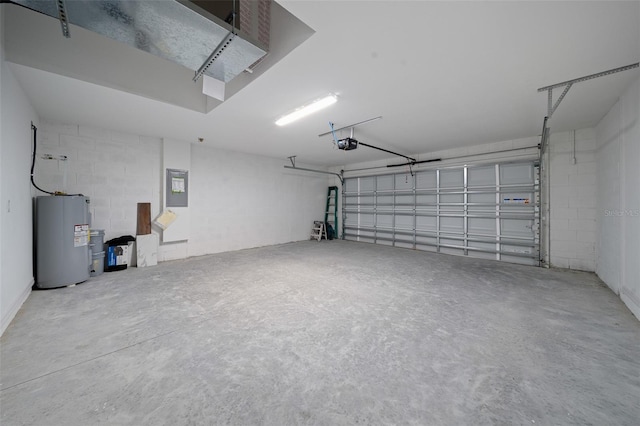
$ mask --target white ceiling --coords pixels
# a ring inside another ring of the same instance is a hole
[[[363,147],[349,153],[333,149],[330,136],[319,138],[318,134],[329,131],[329,120],[339,127],[381,115],[383,119],[356,128],[355,137],[361,141],[412,156],[437,150],[538,135],[546,112],[546,93],[537,93],[539,87],[637,62],[640,58],[640,1],[539,2],[319,1],[280,0],[280,4],[316,32],[301,45],[221,105],[206,114],[15,63],[12,68],[42,119],[83,124],[194,142],[201,136],[207,145],[284,159],[295,154],[300,162],[329,166],[386,158],[390,155]],[[631,82],[640,75],[636,69],[574,85],[551,121],[552,132],[595,126]],[[340,102],[319,113],[281,128],[273,123],[280,116],[328,92],[338,93]],[[39,28],[33,28],[33,37],[38,37]]]

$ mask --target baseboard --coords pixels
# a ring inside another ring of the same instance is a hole
[[[631,293],[624,290],[626,290],[623,286],[620,293],[621,299],[637,319],[640,320],[640,301]]]
[[[27,299],[31,292],[32,288],[35,283],[33,277],[28,286],[26,286],[23,292],[20,296],[6,313],[3,313],[0,326],[1,326],[0,332],[0,336],[2,335],[16,315],[19,310]]]

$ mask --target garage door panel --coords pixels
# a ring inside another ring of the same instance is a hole
[[[435,216],[429,217],[431,216],[417,216],[416,219],[416,229],[421,230],[432,231],[436,231],[437,227],[437,219]]]
[[[346,217],[344,223],[348,234],[347,238],[401,247],[509,261],[527,264],[538,264],[539,252],[538,228],[539,224],[538,192],[539,170],[533,162],[520,162],[451,168],[417,172],[412,175],[405,172],[379,176],[371,176],[346,179],[344,204]]]
[[[495,252],[497,248],[496,242],[489,242],[473,240],[468,241],[468,247],[472,249],[476,249],[478,251],[482,251],[489,252],[493,253],[495,258]]]
[[[474,203],[491,204],[495,205],[496,201],[496,197],[495,193],[472,193],[468,195],[468,202],[473,204]]]
[[[439,240],[435,237],[418,236],[420,235],[416,236],[416,244],[427,245],[433,246],[437,245],[438,241]]]
[[[416,216],[417,218],[424,217],[433,217],[437,216],[438,212],[437,208],[435,206],[433,207],[428,207],[418,206],[416,209]]]
[[[442,194],[440,197],[440,203],[444,204],[449,203],[457,203],[462,204],[464,201],[464,195],[462,194]]]
[[[449,238],[441,237],[440,240],[440,244],[448,246],[455,247],[463,248],[463,243],[461,238]]]
[[[393,204],[394,200],[394,196],[392,195],[382,195],[378,194],[376,198],[376,202],[378,206],[390,206]]]
[[[408,172],[407,174],[403,174],[395,175],[395,190],[410,190],[413,188],[414,182],[413,183],[414,176],[411,176]]]
[[[359,178],[360,180],[359,191],[364,192],[374,191],[375,187],[376,178],[374,177],[365,177],[363,178]]]
[[[395,196],[395,201],[397,205],[405,204],[409,204],[413,207],[415,205],[414,200],[414,195],[410,194],[405,195],[404,193],[403,195],[399,195]]]
[[[344,220],[345,226],[357,226],[358,224],[358,214],[354,214],[348,213],[344,216]]]
[[[462,232],[464,224],[463,218],[459,217],[440,217],[440,227],[442,231],[447,232]]]
[[[501,231],[501,235],[505,237],[532,237],[532,228],[534,224],[532,220],[505,219],[500,220]]]
[[[481,250],[474,251],[473,256],[473,257],[477,258],[488,259],[496,260],[495,248],[495,246],[492,251],[479,251]]]
[[[396,216],[395,227],[398,228],[405,229],[409,229],[413,230],[413,226],[414,218],[413,216]]]
[[[358,200],[360,206],[372,206],[374,202],[374,197],[372,196],[360,196]]]
[[[515,164],[506,164],[500,166],[500,182],[503,184],[532,184],[534,181],[534,166],[530,163],[517,163]]]
[[[376,190],[379,191],[389,191],[394,189],[394,176],[392,175],[385,175],[383,176],[377,176],[376,179],[377,179],[376,184]]]
[[[495,181],[496,177],[495,166],[487,166],[485,167],[475,167],[469,168],[468,173],[468,185],[470,188],[477,187],[495,186]]]
[[[429,171],[427,172],[422,172],[416,173],[416,189],[436,189],[436,181],[437,183],[436,171]]]
[[[539,262],[535,259],[530,258],[526,257],[513,256],[502,254],[500,260],[511,263],[523,264],[524,265],[537,266]]]
[[[465,250],[461,249],[446,247],[441,247],[439,252],[443,254],[460,255],[464,255],[464,251]]]
[[[359,225],[367,227],[373,227],[374,223],[374,215],[372,214],[366,214],[362,213],[358,216],[360,216]]]
[[[523,209],[531,209],[535,203],[534,193],[530,192],[500,192],[501,208],[502,210],[508,212],[519,211],[523,211]]]
[[[437,252],[438,250],[439,249],[435,245],[428,245],[420,244],[416,243],[416,249],[418,250],[432,252]]]
[[[394,233],[394,229],[390,228],[378,228],[377,231],[377,236],[381,238],[393,239],[392,238]]]
[[[345,179],[345,191],[348,192],[357,192],[359,188],[358,187],[358,183],[359,183],[357,178],[353,178],[355,179]]]
[[[464,171],[461,169],[449,169],[445,170],[440,170],[440,188],[462,188],[464,184]]]
[[[533,253],[533,248],[519,245],[500,244],[502,245],[500,247],[502,252],[506,254],[510,254],[513,253],[514,255],[531,254]]]
[[[492,218],[468,218],[468,234],[492,235],[496,235],[496,220]]]
[[[418,206],[423,205],[431,205],[435,206],[437,202],[437,195],[433,194],[420,194],[416,195],[416,203]]]
[[[404,248],[413,248],[414,244],[413,245],[413,241],[404,239],[396,239],[395,244],[393,244],[397,247]]]
[[[376,218],[377,226],[385,228],[392,228],[393,224],[394,216],[393,214],[386,214],[378,213]]]

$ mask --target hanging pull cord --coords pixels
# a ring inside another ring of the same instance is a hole
[[[329,123],[330,127],[332,136],[333,136],[335,146],[337,147],[339,146],[337,137],[336,137],[334,129],[334,123],[330,122]]]

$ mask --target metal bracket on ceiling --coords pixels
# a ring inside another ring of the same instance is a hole
[[[377,116],[379,117],[376,117],[359,122],[336,129],[333,129],[333,127],[330,131],[317,135],[320,137],[326,136],[327,135],[332,134],[337,131],[340,131],[346,129],[352,129],[357,126],[363,124],[373,121],[377,120],[382,119],[382,116]]]
[[[284,168],[290,169],[310,172],[317,173],[333,175],[337,176],[342,184],[344,184],[343,171],[340,172],[342,173],[327,172],[329,171],[311,169],[305,168],[296,167],[295,162],[295,160],[296,156],[292,156],[288,157],[292,165],[291,166],[285,165]]]
[[[222,40],[207,59],[194,74],[193,81],[196,82],[229,45],[235,37],[237,35],[231,30]]]
[[[58,15],[61,25],[63,36],[70,39],[69,24],[67,16],[65,0],[57,0],[56,3],[57,5]]]
[[[564,89],[560,96],[552,107],[552,101],[553,95],[552,93],[553,89],[549,89],[548,92],[548,113],[547,117],[551,117],[572,86],[572,83],[569,83]]]
[[[640,63],[636,63],[621,67],[620,67],[597,73],[555,84],[543,87],[538,89],[538,92],[548,91],[548,104],[547,119],[550,120],[553,114],[574,83],[585,81],[612,74],[639,67]],[[553,105],[553,89],[563,87],[565,88],[557,101]]]
[[[202,76],[213,63],[223,52],[229,45],[237,35],[235,26],[236,14],[235,6],[236,2],[234,0],[233,5],[233,10],[231,14],[231,25],[232,29],[221,41],[205,61],[199,68],[195,73],[193,80],[195,83]],[[229,20],[227,18],[227,23]]]
[[[541,135],[540,143],[538,144],[539,154],[540,158],[546,152],[548,141],[548,133],[549,129],[547,125],[548,119],[548,117],[544,117],[543,123],[543,127]]]

